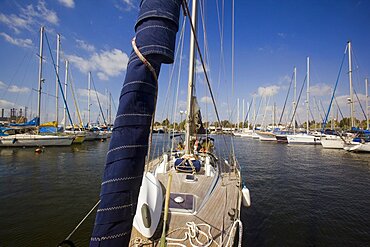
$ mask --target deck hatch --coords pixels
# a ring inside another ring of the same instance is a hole
[[[194,195],[190,194],[178,193],[171,193],[170,196],[170,200],[169,209],[173,212],[189,213],[193,213],[194,212],[195,204],[195,200]],[[180,197],[184,199],[183,202],[179,203],[175,201],[175,198],[177,198]]]

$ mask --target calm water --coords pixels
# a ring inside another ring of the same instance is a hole
[[[256,140],[236,138],[234,140],[237,158],[242,167],[243,178],[251,191],[252,207],[242,211],[242,219],[244,223],[244,246],[369,246],[370,240],[370,155],[348,153],[341,150],[325,150],[318,146],[292,146],[261,142]],[[77,146],[58,148],[46,148],[43,154],[35,154],[33,149],[0,149],[0,246],[55,246],[67,236],[97,201],[106,153],[108,148],[108,142],[90,142]],[[79,246],[87,246],[94,219],[93,214],[79,229],[71,239]],[[161,137],[156,136],[154,143],[162,143]],[[156,153],[161,149],[159,144]]]

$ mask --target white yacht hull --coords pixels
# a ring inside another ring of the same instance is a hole
[[[97,132],[90,131],[86,131],[85,141],[91,141],[99,139],[99,133]]]
[[[270,132],[257,132],[258,137],[259,135],[259,140],[262,141],[275,141],[277,140],[274,134]]]
[[[320,141],[321,141],[321,146],[322,144],[323,148],[330,149],[343,149],[344,147],[344,141],[338,136],[325,136],[327,137],[322,137]]]
[[[5,136],[1,136],[0,139],[0,147],[27,147],[50,146],[67,146],[71,145],[75,137],[71,136],[61,136],[43,135],[21,134],[17,134],[15,135]]]
[[[356,145],[353,141],[351,144],[347,145],[345,145],[344,149],[348,151],[359,152],[370,152],[370,144],[369,142],[365,143],[356,143]]]
[[[234,136],[241,137],[247,137],[252,138],[252,132],[236,132],[235,131]]]
[[[312,135],[304,134],[297,134],[295,135],[289,135],[287,136],[288,144],[298,144],[311,145],[320,144],[320,137],[317,137]]]

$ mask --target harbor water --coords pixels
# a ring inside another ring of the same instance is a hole
[[[241,215],[243,223],[243,246],[370,246],[370,155],[351,153],[341,150],[328,150],[318,146],[309,146],[299,145],[293,146],[240,138],[234,138],[235,152],[241,167],[243,179],[251,193],[252,207],[247,209],[243,209]],[[88,142],[70,147],[47,147],[42,154],[36,154],[33,148],[4,148],[0,149],[0,247],[27,246],[55,246],[69,235],[79,222],[99,199],[100,185],[109,142]],[[71,237],[76,246],[87,246],[94,221],[93,213]],[[155,135],[153,143],[155,144],[154,153],[161,153],[165,135]],[[223,143],[221,136],[216,136],[216,143]]]

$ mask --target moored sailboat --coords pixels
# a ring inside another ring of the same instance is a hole
[[[248,189],[242,189],[239,166],[234,155],[228,160],[217,157],[213,150],[213,141],[209,138],[201,138],[195,134],[193,120],[195,57],[195,49],[199,49],[195,34],[197,1],[193,0],[191,24],[192,29],[190,49],[185,151],[181,156],[166,152],[158,158],[146,163],[150,153],[150,128],[153,122],[157,93],[157,79],[161,63],[173,63],[173,51],[181,5],[187,3],[180,0],[168,1],[161,0],[151,1],[142,1],[139,17],[136,26],[136,36],[132,42],[134,50],[130,57],[126,76],[121,95],[109,150],[102,184],[101,201],[98,209],[90,246],[133,246],[142,244],[159,245],[163,246],[172,244],[190,246],[194,244],[206,246],[229,246],[241,240],[241,233],[236,240],[237,230],[241,226],[240,213],[243,193],[246,203],[250,202]],[[187,5],[183,5],[185,12],[190,15]],[[200,61],[204,64],[199,52]],[[205,68],[203,67],[207,79]]]
[[[44,29],[43,25],[40,30],[40,47],[39,62],[38,85],[38,104],[36,122],[35,121],[36,129],[37,134],[31,133],[25,133],[12,135],[8,135],[0,136],[0,147],[16,147],[49,146],[70,146],[75,138],[74,136],[50,135],[43,135],[39,133],[40,124],[41,106],[42,85],[43,81],[42,75],[43,55],[43,47]]]

